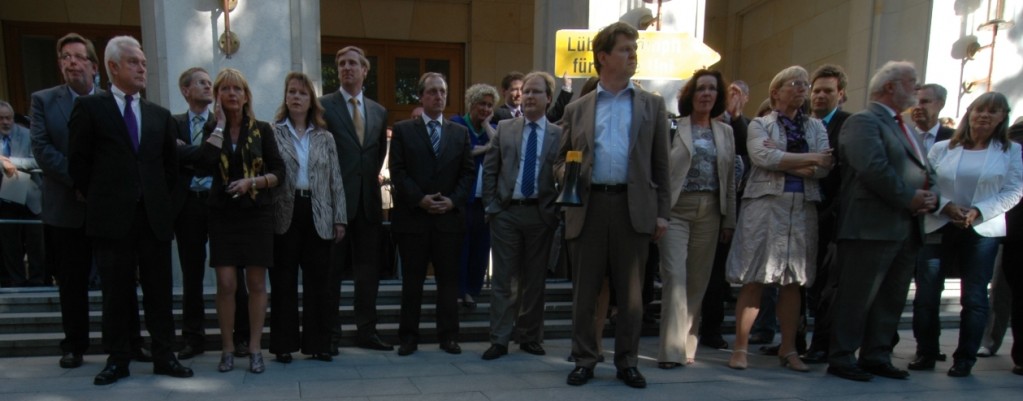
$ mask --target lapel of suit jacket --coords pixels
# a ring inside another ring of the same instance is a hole
[[[641,95],[641,89],[635,88],[632,94],[632,105],[631,120],[629,132],[629,136],[628,155],[631,155],[633,150],[635,147],[640,127],[646,116],[645,102]]]
[[[513,117],[512,122],[509,126],[511,133],[511,140],[514,145],[512,148],[514,149],[512,168],[510,172],[512,173],[512,189],[514,192],[514,182],[518,176],[521,167],[519,161],[522,160],[522,154],[524,150],[522,147],[523,131],[525,124],[525,118],[517,118]]]
[[[382,131],[379,123],[384,123],[382,118],[377,118],[377,107],[370,107],[376,104],[373,100],[366,98],[364,93],[363,99],[364,103],[365,115],[363,115],[364,127],[364,143],[359,145],[363,147],[369,144],[379,141],[379,133]],[[354,121],[352,124],[354,134]]]
[[[433,151],[432,144],[430,140],[426,125],[421,117],[413,119],[413,125],[416,139],[421,147],[422,145],[433,158],[432,160],[437,160],[437,155]],[[441,149],[443,149],[443,142],[441,145]]]
[[[57,98],[56,101],[58,108],[62,114],[63,117],[63,121],[69,121],[74,99],[70,93],[71,88],[67,85],[65,85],[58,89],[56,94]]]
[[[889,113],[888,109],[877,103],[871,103],[872,110],[885,124],[902,145],[905,150],[916,163],[922,166],[926,166],[926,162],[920,159],[920,156],[916,150],[918,148],[909,142],[910,139],[899,125],[898,121],[895,120],[895,116]],[[916,146],[920,146],[918,141]],[[922,153],[922,146],[920,148]]]
[[[156,108],[159,107],[139,97],[141,121],[139,135],[140,145],[139,143],[138,155],[144,152],[158,154],[161,150],[163,141],[160,137],[164,134],[160,125],[163,121],[156,121]]]
[[[354,122],[353,122],[345,100],[344,94],[339,89],[332,98],[336,106],[334,109],[342,123],[344,128],[345,133],[336,133],[346,135],[350,137],[354,144],[355,142],[361,149],[362,145],[359,141],[357,136],[355,133]]]
[[[557,135],[553,133],[555,129],[560,129],[552,122],[548,120],[546,122],[545,137],[540,154],[541,156],[541,171],[547,163],[543,162],[546,160],[549,153],[554,148],[558,146]]]
[[[281,136],[277,137],[283,139],[278,142],[279,151],[286,157],[289,158],[295,162],[296,166],[298,162],[298,155],[294,145],[293,136],[290,129],[288,128],[286,124],[281,123],[277,125],[279,131],[274,133]],[[310,138],[310,144],[312,145],[312,138]],[[310,152],[314,147],[310,146]],[[307,136],[312,133],[306,133]]]
[[[685,117],[679,121],[676,131],[677,140],[681,140],[683,145],[690,155],[694,153],[693,149],[692,134],[692,122],[690,117]]]
[[[129,136],[122,112],[119,108],[114,96],[111,92],[102,93],[102,106],[105,110],[104,114],[110,119],[111,126],[116,128],[114,135],[134,154],[135,152]],[[141,139],[141,129],[140,131],[140,141]],[[143,118],[143,122],[147,119]]]
[[[584,158],[589,158],[590,162],[593,162],[595,148],[596,112],[596,106],[598,91],[593,90],[584,101],[587,102],[579,109],[585,113],[590,113],[582,119],[583,123],[581,127],[576,127],[581,133],[585,139],[587,148],[583,149],[571,149],[584,151]]]
[[[720,179],[728,177],[723,174],[734,174],[735,166],[727,164],[727,154],[733,154],[734,150],[726,147],[727,141],[723,127],[714,120],[712,118],[711,127],[714,137],[717,154],[716,158],[719,178],[719,183],[724,183],[728,181]],[[720,190],[725,190],[723,185]]]

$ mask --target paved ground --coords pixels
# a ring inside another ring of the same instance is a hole
[[[509,355],[492,362],[479,359],[488,343],[463,343],[463,354],[455,356],[444,353],[432,344],[422,344],[419,352],[410,357],[399,357],[394,353],[348,348],[332,363],[300,359],[287,366],[270,361],[265,373],[257,375],[240,368],[225,374],[216,372],[219,353],[212,352],[185,362],[196,371],[196,376],[186,380],[152,375],[150,364],[133,363],[130,377],[109,386],[94,386],[91,379],[103,366],[104,356],[86,355],[84,367],[69,370],[58,368],[57,357],[0,358],[0,399],[7,401],[80,400],[437,400],[669,400],[748,400],[767,399],[890,400],[899,399],[957,400],[1019,400],[1023,394],[1023,376],[1013,375],[1008,351],[1012,343],[1011,333],[997,356],[980,359],[970,378],[956,379],[944,375],[951,362],[940,362],[935,372],[914,372],[908,381],[877,378],[868,383],[852,382],[824,374],[824,365],[813,365],[811,373],[798,373],[779,368],[776,357],[750,356],[751,368],[740,372],[725,367],[729,352],[700,348],[695,365],[667,371],[655,368],[657,337],[643,337],[641,369],[651,385],[645,390],[632,389],[615,380],[613,364],[599,364],[595,379],[583,387],[566,386],[565,379],[573,365],[564,359],[570,348],[569,340],[553,340],[546,342],[547,357],[536,357],[519,351],[515,346]],[[914,348],[911,332],[903,330],[895,364],[905,368]],[[944,330],[942,338],[942,350],[950,355],[956,340],[957,330]],[[613,340],[605,339],[605,349],[613,349]],[[247,367],[247,359],[238,359],[237,367]]]

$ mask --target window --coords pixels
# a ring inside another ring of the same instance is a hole
[[[358,46],[365,51],[371,67],[364,84],[364,95],[376,101],[388,110],[389,119],[388,125],[408,118],[414,108],[420,106],[416,88],[420,76],[426,72],[439,72],[447,77],[448,87],[448,103],[445,115],[449,116],[464,113],[464,44],[361,39],[334,37],[323,37],[321,41],[323,90],[325,94],[337,91],[339,87],[336,65],[334,61],[337,50],[350,45]]]
[[[97,78],[100,88],[108,88],[109,84],[103,61],[103,51],[109,38],[120,35],[130,35],[141,41],[141,32],[138,26],[126,26],[79,24],[3,21],[4,46],[7,65],[7,80],[9,87],[10,102],[17,113],[28,114],[30,107],[30,95],[36,91],[55,86],[63,82],[56,58],[56,41],[68,33],[75,32],[93,41],[100,63],[97,73]]]

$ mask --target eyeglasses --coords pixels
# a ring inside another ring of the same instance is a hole
[[[64,53],[60,55],[60,60],[65,62],[69,62],[73,59],[79,62],[84,63],[91,60],[86,56],[77,54]]]
[[[808,82],[800,80],[796,80],[788,82],[783,85],[799,89],[803,89],[808,88],[811,86]]]

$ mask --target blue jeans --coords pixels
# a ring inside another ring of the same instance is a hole
[[[954,360],[967,362],[972,366],[976,361],[976,356],[988,318],[989,305],[988,300],[988,285],[992,277],[994,264],[1001,237],[981,237],[971,228],[961,229],[947,224],[943,229],[941,256],[941,264],[947,270],[958,266],[961,276],[961,319],[958,345],[953,355]]]
[[[940,298],[944,288],[944,279],[947,273],[941,269],[941,265],[939,261],[941,245],[937,244],[927,244],[922,246],[917,258],[914,278],[916,289],[913,305],[913,314],[912,327],[914,336],[917,341],[917,355],[935,357],[940,353],[938,340],[941,328],[939,317]]]

